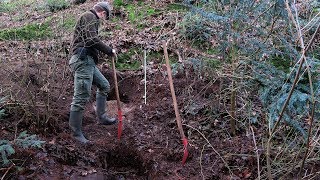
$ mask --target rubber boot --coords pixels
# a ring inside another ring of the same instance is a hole
[[[82,143],[88,143],[89,141],[89,140],[85,138],[82,132],[82,121],[83,117],[82,112],[72,111],[70,113],[69,121],[69,125],[72,130],[74,138]]]
[[[106,107],[106,103],[107,97],[102,95],[98,93],[97,92],[96,99],[96,112],[97,118],[99,123],[105,125],[112,125],[117,123],[118,122],[116,118],[112,118],[108,117],[105,111]]]

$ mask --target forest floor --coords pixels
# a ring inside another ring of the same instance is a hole
[[[182,68],[177,71],[173,77],[178,106],[183,120],[183,127],[189,143],[188,147],[189,155],[185,165],[181,164],[183,153],[183,146],[176,122],[175,116],[163,54],[161,42],[143,42],[150,40],[142,34],[135,34],[127,38],[137,38],[133,40],[124,40],[122,31],[129,30],[123,21],[123,28],[116,31],[117,39],[111,37],[108,42],[117,46],[120,54],[133,47],[146,43],[155,51],[160,54],[160,59],[148,60],[146,94],[145,98],[144,72],[142,68],[135,70],[122,70],[117,72],[123,116],[123,132],[120,141],[117,137],[117,125],[103,126],[97,124],[93,108],[95,101],[95,86],[92,90],[92,97],[86,108],[83,124],[83,132],[93,143],[88,145],[82,145],[73,140],[68,123],[70,105],[73,93],[73,77],[68,66],[68,58],[63,55],[62,42],[53,40],[31,42],[17,41],[5,41],[1,42],[0,50],[2,58],[1,63],[1,95],[7,94],[9,88],[11,97],[6,106],[7,117],[0,122],[0,139],[14,140],[20,132],[27,130],[28,134],[35,134],[46,143],[40,148],[31,148],[26,149],[15,146],[15,154],[9,157],[12,165],[0,167],[0,176],[4,179],[153,179],[253,179],[257,178],[257,167],[256,150],[253,131],[257,134],[262,134],[262,127],[245,128],[239,124],[236,136],[230,136],[230,116],[228,112],[230,100],[222,97],[221,89],[230,83],[227,79],[219,78],[209,78],[198,73],[189,63],[181,63]],[[116,118],[117,110],[112,71],[108,65],[98,66],[111,84],[111,92],[108,98],[108,114]],[[58,18],[62,13],[78,12],[80,8],[74,8],[51,15]],[[173,26],[167,23],[163,30],[154,34],[165,34],[169,37],[172,32],[164,30]],[[90,1],[78,7],[89,9],[96,1]],[[176,58],[173,48],[169,48],[170,58]],[[153,17],[170,22],[169,16]],[[65,36],[63,41],[69,41],[72,36]],[[214,72],[210,72],[209,76],[215,76]],[[31,18],[40,16],[34,13]],[[265,163],[262,157],[260,165]],[[113,27],[118,26],[112,22]]]

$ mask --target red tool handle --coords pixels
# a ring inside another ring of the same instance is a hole
[[[114,57],[112,57],[112,64],[114,77],[115,89],[117,102],[118,114],[118,121],[119,119],[118,128],[118,139],[120,140],[122,132],[122,128],[123,124],[122,119],[122,114],[120,101],[118,85],[117,77],[116,73],[115,62]]]

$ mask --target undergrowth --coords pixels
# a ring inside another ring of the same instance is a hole
[[[185,0],[183,4],[191,10],[184,17],[180,26],[180,36],[194,43],[200,50],[204,47],[214,47],[212,39],[217,41],[219,53],[225,63],[229,64],[227,78],[233,83],[223,91],[235,92],[243,102],[237,102],[238,106],[242,105],[241,109],[249,113],[238,113],[238,124],[243,124],[249,129],[253,122],[266,127],[271,131],[275,124],[292,87],[298,67],[297,61],[301,56],[301,49],[295,28],[288,15],[285,2],[276,0],[260,1],[196,1],[198,2]],[[303,65],[302,72],[283,116],[281,126],[277,132],[282,137],[278,142],[283,144],[277,158],[273,159],[273,172],[279,177],[287,173],[293,173],[300,161],[301,157],[288,164],[291,168],[279,168],[278,163],[287,158],[286,153],[299,150],[295,155],[299,158],[300,152],[307,138],[312,109],[312,101],[319,102],[319,91],[320,87],[319,66],[320,61],[315,55],[318,48],[310,48],[308,52],[307,63]],[[309,0],[299,3],[298,9],[291,8],[293,12],[297,11],[296,15],[301,27],[308,28],[303,38],[307,45],[318,23],[320,18],[316,16],[319,6],[316,0]],[[256,112],[256,107],[247,105],[253,100],[246,92],[253,96],[257,94],[258,89],[259,100],[263,106],[261,110],[267,114],[256,114],[252,122],[252,112]],[[314,119],[319,119],[319,105],[316,105]],[[264,170],[260,172],[267,178]],[[263,124],[265,118],[269,123]],[[308,77],[308,69],[312,73]],[[226,72],[220,73],[226,76]],[[319,122],[315,121],[317,127]],[[288,149],[294,144],[297,145]],[[284,130],[289,127],[289,131]],[[318,148],[314,151],[319,152]]]
[[[22,131],[16,139],[12,141],[4,140],[0,140],[0,151],[2,159],[1,158],[2,164],[2,165],[6,165],[10,163],[10,159],[8,159],[11,155],[15,154],[15,146],[25,149],[32,148],[41,148],[45,141],[40,141],[36,135],[31,135],[27,134],[27,131]]]
[[[14,11],[19,10],[19,8],[23,7],[27,7],[31,5],[32,4],[36,3],[36,0],[18,0],[20,1],[12,0],[1,0],[0,3],[0,13],[3,12],[7,13],[10,12]]]
[[[70,2],[66,0],[46,0],[46,5],[51,12],[55,12],[61,10],[67,9],[70,5]]]
[[[12,28],[8,29],[4,29],[0,30],[0,40],[35,40],[47,38],[53,35],[52,34],[52,33],[49,22],[45,22],[43,23],[39,23],[29,24],[22,27]]]

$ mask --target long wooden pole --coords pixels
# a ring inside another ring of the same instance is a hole
[[[180,134],[183,142],[184,148],[184,154],[182,162],[184,164],[187,158],[188,154],[187,147],[187,143],[188,145],[187,139],[185,136],[182,125],[181,120],[180,114],[178,108],[176,97],[174,89],[173,81],[172,77],[172,73],[171,68],[169,63],[169,59],[167,50],[167,46],[165,41],[163,41],[163,46],[166,63],[168,75],[170,87],[170,89],[172,96],[173,102],[176,118],[177,123]]]

